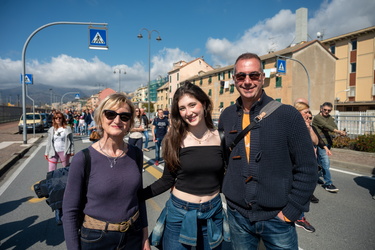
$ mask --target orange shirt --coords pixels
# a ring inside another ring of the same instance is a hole
[[[250,161],[250,133],[252,132],[248,132],[244,137],[244,141],[245,145],[246,154],[248,162]],[[250,123],[250,114],[248,113],[244,113],[243,116],[242,125],[242,129],[245,129]]]

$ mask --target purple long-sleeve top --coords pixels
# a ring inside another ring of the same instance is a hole
[[[113,160],[100,153],[91,146],[89,148],[91,159],[91,168],[88,185],[87,194],[87,202],[82,212],[94,218],[112,223],[117,223],[129,220],[139,209],[140,213],[141,228],[147,227],[147,218],[145,202],[138,199],[137,192],[143,187],[142,178],[142,174],[137,164],[137,155],[142,155],[142,151],[137,153],[138,148],[130,146],[126,155],[117,159],[117,163],[111,169],[109,160]],[[85,188],[86,183],[84,177],[85,156],[81,150],[73,158],[70,167],[67,185],[65,190],[63,202],[63,218],[62,218],[66,243],[68,249],[80,249],[80,241],[78,233],[78,221],[80,212],[81,202],[84,198],[80,191]]]

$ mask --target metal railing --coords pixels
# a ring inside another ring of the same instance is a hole
[[[375,116],[374,112],[339,112],[341,113],[332,115],[334,118],[339,130],[345,130],[350,138],[354,139],[361,135],[375,134]]]

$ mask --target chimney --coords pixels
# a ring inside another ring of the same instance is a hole
[[[296,34],[295,43],[298,44],[302,42],[306,42],[307,40],[307,19],[308,9],[306,8],[301,8],[296,11]]]

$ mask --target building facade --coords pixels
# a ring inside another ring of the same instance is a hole
[[[375,26],[327,39],[322,41],[322,42],[327,49],[338,58],[336,65],[335,86],[335,94],[334,98],[337,109],[341,111],[358,111],[375,110]]]

